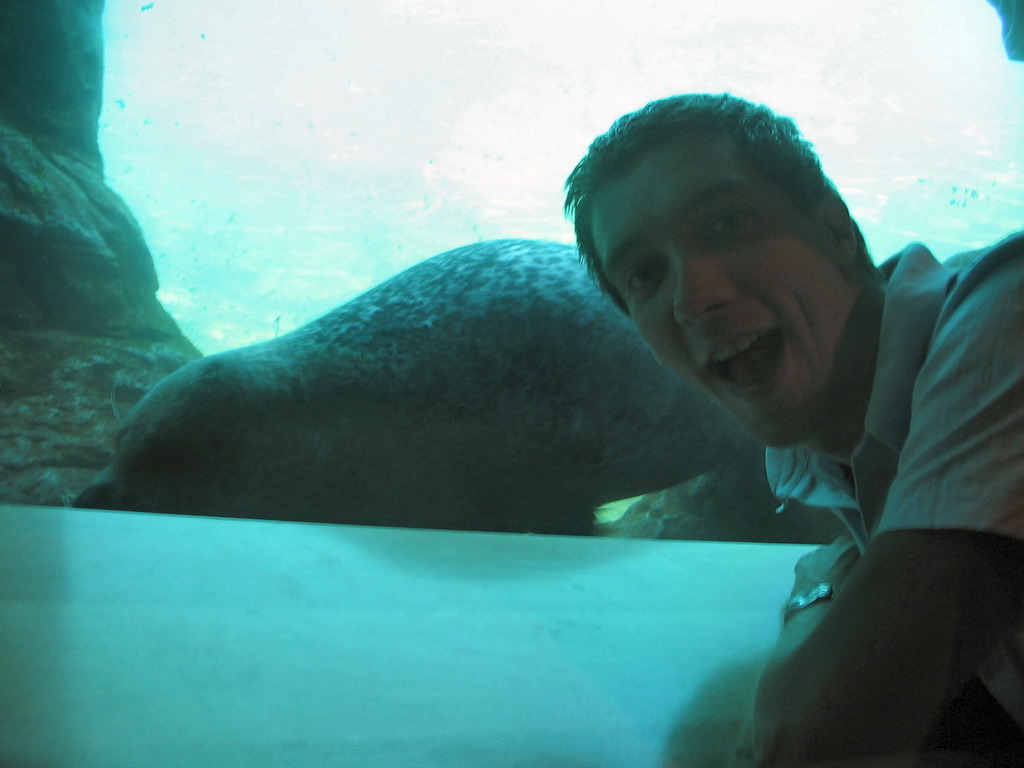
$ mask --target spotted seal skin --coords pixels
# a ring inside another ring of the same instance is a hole
[[[590,533],[596,505],[674,485],[719,466],[749,461],[761,451],[715,407],[658,365],[628,320],[595,287],[570,246],[539,241],[499,240],[458,248],[422,262],[316,320],[280,338],[196,360],[159,382],[124,420],[114,461],[75,501],[82,507],[361,524],[571,534]]]

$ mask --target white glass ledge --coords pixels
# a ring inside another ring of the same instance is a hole
[[[664,745],[699,688],[722,667],[755,654],[773,641],[795,562],[807,546],[595,539],[374,528],[0,505],[0,765],[37,766],[358,766],[362,768],[642,768],[658,765]]]

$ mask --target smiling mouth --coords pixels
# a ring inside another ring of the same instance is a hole
[[[756,332],[745,336],[733,343],[717,350],[709,357],[708,368],[710,373],[717,378],[739,387],[747,388],[763,386],[773,379],[780,357],[782,346],[782,333],[777,327]]]

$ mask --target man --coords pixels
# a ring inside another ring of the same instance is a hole
[[[882,271],[873,266],[857,225],[793,123],[760,106],[726,95],[689,95],[660,100],[621,118],[593,144],[567,181],[567,213],[573,218],[581,257],[604,290],[632,319],[660,362],[703,390],[766,446],[769,478],[780,498],[833,509],[848,525],[850,537],[804,558],[780,640],[758,683],[749,749],[760,765],[789,765],[824,760],[942,751],[1024,762],[1024,643],[1014,644],[1024,607],[1024,237],[1012,238],[980,255],[959,275],[939,265],[923,246],[912,245]]]

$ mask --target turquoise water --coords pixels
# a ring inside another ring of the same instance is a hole
[[[499,237],[531,237],[571,242],[571,229],[561,216],[562,182],[592,138],[620,114],[657,97],[684,91],[730,91],[792,115],[816,146],[880,260],[910,240],[923,240],[941,257],[989,243],[1024,225],[1024,64],[1005,59],[996,12],[983,0],[806,0],[756,4],[741,0],[635,0],[483,3],[464,0],[315,0],[227,2],[159,0],[106,3],[107,71],[100,139],[110,184],[130,203],[148,238],[161,281],[160,299],[206,354],[266,339],[296,327],[422,259],[462,244]]]

